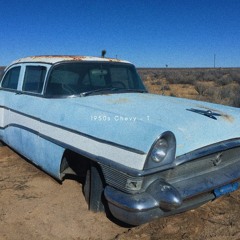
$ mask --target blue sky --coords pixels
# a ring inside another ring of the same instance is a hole
[[[0,0],[0,65],[6,65],[18,58],[34,55],[59,55],[63,54],[74,55],[87,55],[100,56],[102,48],[107,50],[107,57],[116,57],[131,61],[138,67],[165,67],[166,63],[170,67],[214,67],[214,53],[216,57],[216,67],[240,67],[240,0],[234,0],[164,0],[130,0],[126,1],[112,0],[35,0]]]

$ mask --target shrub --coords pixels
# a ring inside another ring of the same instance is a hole
[[[217,81],[219,85],[224,86],[229,84],[233,82],[233,80],[230,74],[226,74],[222,76],[217,80]]]
[[[232,70],[230,73],[231,77],[233,80],[234,81],[239,83],[240,85],[240,69],[238,70]]]
[[[198,93],[199,95],[204,96],[204,95],[208,88],[206,85],[200,82],[197,82],[195,85],[195,89]]]

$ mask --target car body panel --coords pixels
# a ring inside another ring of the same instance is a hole
[[[40,133],[47,136],[50,130],[53,126],[47,128],[48,123],[73,130],[83,135],[95,138],[97,142],[100,141],[110,142],[120,146],[142,152],[145,157],[155,139],[163,132],[167,130],[174,132],[177,140],[177,149],[176,156],[180,156],[186,153],[214,143],[233,138],[237,138],[240,131],[240,124],[235,124],[240,121],[240,116],[235,108],[200,102],[169,97],[163,97],[158,95],[135,93],[96,95],[87,97],[74,97],[66,99],[52,99],[44,98],[23,94],[15,94],[6,91],[5,106],[11,109],[21,109],[21,114],[31,116],[33,127],[28,127],[35,131],[39,130]],[[135,155],[131,156],[125,155],[122,160],[109,156],[109,159],[119,162],[129,167],[142,170],[144,163],[144,157],[140,157],[137,161]],[[211,109],[216,112],[221,114],[217,120],[186,110],[191,108],[198,109]],[[56,128],[52,134],[53,140],[56,136]],[[94,152],[98,156],[103,156],[103,154]],[[87,148],[84,150],[91,152],[91,149]],[[47,115],[44,109],[49,109]],[[58,111],[61,109],[67,109],[67,111]],[[68,144],[78,146],[70,142]],[[90,142],[86,145],[91,146]],[[134,156],[134,160],[128,160],[133,158]]]

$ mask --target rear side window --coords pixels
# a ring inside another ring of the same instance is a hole
[[[24,91],[36,93],[41,93],[43,88],[43,85],[46,74],[46,67],[40,66],[27,66],[25,72],[23,86],[22,90]]]
[[[2,88],[12,89],[16,90],[18,85],[18,83],[20,72],[21,67],[19,66],[20,67],[15,67],[10,69],[6,74],[2,82]]]

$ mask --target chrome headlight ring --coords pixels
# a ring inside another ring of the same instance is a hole
[[[161,166],[162,165],[169,164],[174,161],[175,157],[176,147],[176,141],[175,137],[173,133],[169,131],[167,131],[160,135],[153,144],[147,156],[145,164],[144,169],[148,169]]]
[[[150,154],[150,158],[155,162],[158,163],[162,161],[166,157],[168,150],[169,145],[167,140],[164,138],[160,138],[153,147]]]

